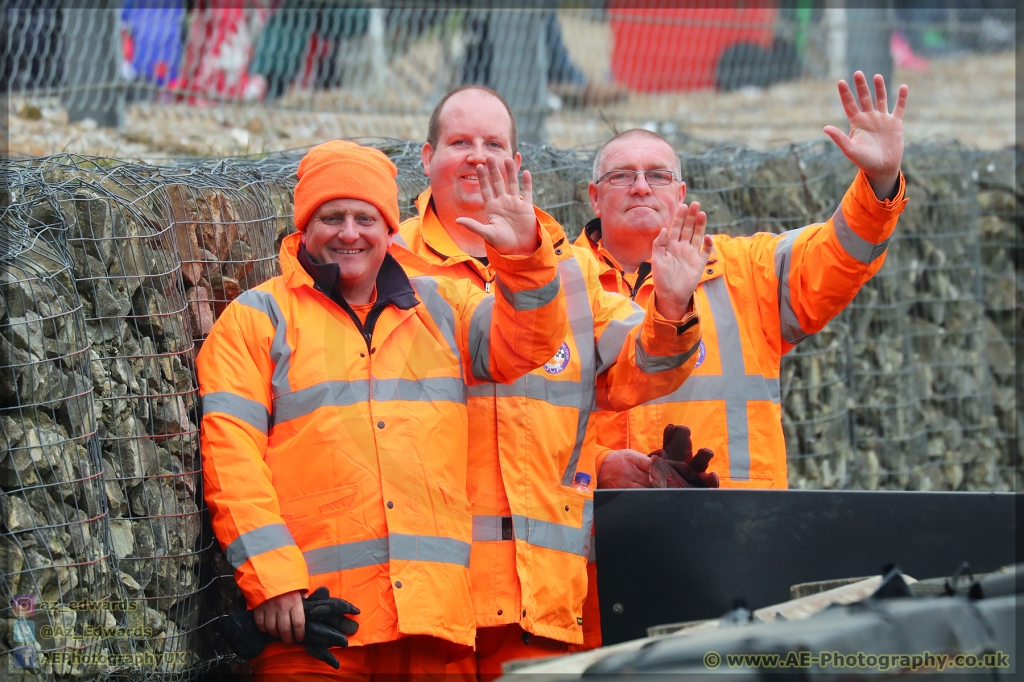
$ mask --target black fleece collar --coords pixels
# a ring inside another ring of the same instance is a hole
[[[382,308],[390,303],[401,309],[410,309],[419,304],[408,276],[396,259],[387,252],[378,272],[376,280],[377,297],[373,309]],[[301,244],[298,254],[298,261],[313,279],[318,288],[340,306],[346,309],[351,308],[340,292],[340,268],[336,263],[320,264],[313,261],[304,244]]]

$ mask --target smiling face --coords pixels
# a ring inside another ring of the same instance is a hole
[[[643,176],[638,176],[631,186],[613,186],[606,179],[597,184],[591,182],[588,191],[594,213],[601,219],[602,244],[623,266],[632,269],[650,259],[652,243],[662,229],[671,227],[675,211],[685,197],[685,185],[678,178],[678,159],[670,144],[661,140],[638,136],[621,138],[612,142],[605,148],[603,168],[598,170],[602,176],[612,170],[626,170],[643,171],[658,169],[671,169],[677,178],[667,186],[651,187]]]
[[[490,94],[479,90],[466,90],[455,94],[446,102],[438,119],[439,133],[436,149],[428,143],[423,146],[422,157],[424,172],[429,176],[432,195],[440,213],[451,214],[461,217],[471,217],[486,223],[486,217],[481,215],[483,211],[483,201],[476,175],[476,164],[484,164],[488,155],[495,156],[500,166],[505,158],[514,158],[517,174],[521,163],[521,155],[512,151],[511,134],[512,122],[503,104]]]
[[[372,291],[379,270],[392,240],[390,229],[378,209],[370,203],[356,199],[334,199],[321,205],[309,220],[303,235],[303,242],[312,259],[319,264],[335,263],[339,266],[342,294],[352,303],[358,303],[364,292],[368,297]]]

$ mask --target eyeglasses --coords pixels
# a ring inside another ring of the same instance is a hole
[[[672,183],[675,179],[674,173],[666,169],[646,170],[648,171],[618,170],[611,171],[603,175],[595,184],[598,184],[607,179],[610,185],[622,187],[632,186],[636,180],[638,175],[643,175],[648,185],[653,186],[666,186]]]

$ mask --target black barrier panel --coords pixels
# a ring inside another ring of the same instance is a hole
[[[884,564],[895,563],[907,574],[918,579],[951,575],[964,560],[978,573],[1015,563],[1014,496],[1009,493],[662,489],[658,490],[598,490],[595,497],[596,546],[603,642],[607,645],[645,636],[649,626],[720,617],[741,597],[751,610],[789,600],[791,584],[879,574]]]

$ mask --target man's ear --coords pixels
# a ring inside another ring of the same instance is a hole
[[[594,182],[590,182],[588,186],[588,195],[592,209],[596,217],[600,218],[601,216],[598,202],[599,190],[598,186]]]
[[[432,159],[433,151],[429,142],[425,142],[421,149],[421,161],[423,169],[425,175],[430,175],[430,163]]]
[[[521,153],[517,152],[514,156],[514,161],[515,171],[518,176],[521,167],[522,157]]]
[[[685,203],[686,192],[687,188],[686,183],[681,181],[680,184],[679,203]]]

